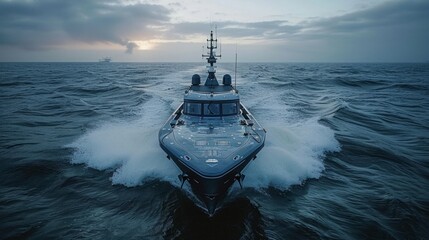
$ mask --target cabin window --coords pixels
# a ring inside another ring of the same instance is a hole
[[[185,114],[196,115],[201,115],[201,104],[199,103],[186,103],[185,106]]]
[[[223,103],[222,106],[222,115],[233,115],[237,114],[238,110],[237,112],[237,104],[236,102],[233,102],[229,103]]]
[[[206,103],[208,104],[204,104],[204,116],[217,116],[221,115],[220,108],[220,104],[216,103]]]

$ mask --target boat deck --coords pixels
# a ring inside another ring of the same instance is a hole
[[[252,117],[243,106],[240,115],[220,117],[203,117],[183,115],[178,110],[176,117],[172,116],[170,121],[165,124],[161,130],[163,133],[162,141],[166,147],[179,152],[175,154],[187,166],[202,175],[207,176],[218,176],[227,172],[262,145],[264,141],[265,135],[264,129],[256,122],[252,118]]]

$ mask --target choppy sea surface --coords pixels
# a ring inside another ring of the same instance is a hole
[[[157,131],[181,101],[194,73],[206,76],[204,63],[0,63],[0,239],[429,239],[429,64],[295,64],[243,63],[238,65],[237,86],[244,104],[267,130],[266,146],[245,170],[244,189],[234,185],[221,209],[211,219],[199,208],[187,186],[181,189],[178,178],[179,170],[165,155],[158,145]],[[234,64],[220,64],[217,73],[219,79],[227,72],[233,76]]]

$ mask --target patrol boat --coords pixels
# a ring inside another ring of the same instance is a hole
[[[216,55],[217,39],[213,39],[213,30],[207,42],[208,54],[201,57],[207,57],[208,67],[208,76],[204,84],[201,84],[201,77],[197,74],[192,75],[192,84],[189,89],[185,91],[184,101],[173,113],[159,131],[159,142],[161,147],[167,154],[167,158],[173,160],[182,173],[178,176],[181,182],[181,188],[186,181],[190,184],[192,191],[204,204],[208,214],[212,216],[223,200],[234,182],[238,182],[241,188],[245,176],[241,172],[264,146],[266,131],[254,118],[240,101],[238,91],[231,85],[231,77],[228,73],[223,76],[222,84],[219,83],[215,75],[215,68],[214,64],[221,55]]]

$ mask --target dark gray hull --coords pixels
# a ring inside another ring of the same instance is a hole
[[[183,118],[182,114],[183,104],[169,118],[159,133],[159,140],[161,148],[167,153],[168,158],[172,160],[183,173],[178,177],[186,184],[186,182],[191,186],[193,193],[205,204],[208,215],[213,215],[217,208],[227,195],[229,190],[233,183],[238,181],[241,186],[244,176],[241,172],[264,146],[265,135],[265,131],[253,118],[244,106],[240,106],[241,110],[241,114],[234,118],[220,121],[216,126],[217,119],[211,119],[209,124],[214,125],[213,132],[199,134],[196,129],[204,128],[204,124],[208,124],[203,119],[199,119],[201,125],[195,124],[188,127],[193,134],[187,133],[190,136],[186,142],[181,141],[183,134],[187,132],[179,128],[187,128],[186,124],[193,120],[188,118]],[[212,163],[205,163],[215,157],[196,153],[194,152],[209,152],[218,151],[216,158],[219,159],[216,166],[210,167],[205,166]],[[219,150],[219,147],[211,143],[215,141],[220,142],[224,142],[228,141],[231,145],[223,146],[223,151]],[[195,142],[201,141],[202,137],[209,143],[205,146],[196,146]],[[181,121],[186,121],[184,124],[177,124]],[[259,141],[254,141],[256,137]],[[250,132],[249,129],[255,129]],[[239,159],[233,159],[239,157]]]

